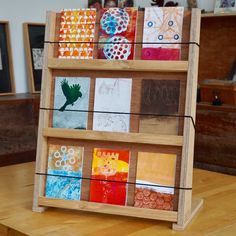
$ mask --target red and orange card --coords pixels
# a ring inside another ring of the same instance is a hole
[[[94,202],[98,202],[112,204],[121,205],[125,205],[126,201],[126,193],[129,168],[129,160],[130,152],[127,150],[121,150],[99,149],[95,148],[94,150],[93,157],[91,181],[90,190],[90,201]]]
[[[105,8],[101,10],[100,28],[99,35],[98,59],[119,60],[130,60],[134,59],[134,45],[136,32],[137,14],[138,11],[137,8],[111,8],[107,9]]]

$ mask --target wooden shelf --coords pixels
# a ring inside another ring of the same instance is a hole
[[[195,131],[190,120],[182,122],[178,125],[178,130],[185,136],[171,135],[164,135],[145,133],[138,133],[140,120],[139,117],[132,123],[132,130],[136,133],[107,132],[101,131],[55,128],[51,128],[50,123],[52,119],[52,112],[41,112],[39,124],[36,171],[42,173],[47,173],[48,153],[48,147],[50,144],[59,145],[66,143],[80,143],[81,147],[85,147],[86,156],[83,160],[83,175],[90,176],[91,172],[90,167],[84,169],[91,164],[94,147],[102,146],[108,148],[114,146],[119,150],[126,146],[132,151],[132,162],[129,167],[129,180],[136,180],[137,177],[135,171],[137,163],[138,152],[168,153],[172,153],[176,155],[176,163],[175,184],[182,187],[174,193],[174,211],[169,211],[139,208],[133,207],[135,194],[135,189],[127,189],[127,206],[122,206],[91,202],[83,200],[89,199],[90,193],[90,186],[86,184],[81,188],[83,201],[79,201],[45,198],[45,189],[46,185],[45,176],[35,175],[35,189],[33,210],[39,212],[45,211],[45,207],[56,207],[69,209],[137,217],[169,221],[174,223],[173,228],[180,230],[184,229],[201,206],[200,200],[194,209],[192,207],[192,192],[184,189],[192,187],[192,181],[194,138]],[[174,80],[180,81],[179,104],[179,114],[195,117],[198,63],[199,48],[194,45],[189,45],[189,47],[183,47],[184,51],[184,58],[188,58],[189,61],[169,61],[135,60],[122,61],[112,60],[101,60],[95,59],[91,60],[61,59],[54,57],[57,50],[56,46],[45,44],[44,59],[42,86],[41,107],[52,107],[54,103],[54,98],[55,76],[83,76],[89,73],[92,81],[90,90],[95,92],[94,87],[98,73],[107,78],[111,74],[116,78],[121,78],[122,72],[129,72],[133,80],[132,89],[132,98],[131,111],[136,111],[140,109],[142,92],[142,80],[161,80],[165,81]],[[199,9],[191,9],[193,11],[184,13],[183,36],[184,41],[187,41],[199,43],[200,33],[200,23],[201,13]],[[45,41],[57,42],[58,24],[59,14],[51,12],[47,16],[47,23]],[[143,30],[143,26],[144,12],[138,11],[139,16],[137,36],[139,37],[136,41],[141,41]],[[91,101],[89,105],[93,107],[94,103],[95,93],[91,91],[90,95]],[[141,45],[139,46],[137,56],[140,60]],[[92,127],[92,119],[88,119],[89,123],[88,127]],[[165,96],[158,95],[161,97],[168,97],[167,93]],[[100,25],[96,25],[97,29]],[[165,101],[166,104],[170,102]]]
[[[121,61],[97,59],[89,60],[63,59],[53,58],[48,59],[48,68],[52,69],[85,70],[91,71],[92,70],[115,71],[119,70],[124,71],[131,71],[164,72],[187,72],[188,68],[188,61],[161,61],[139,60],[135,60]]]
[[[51,207],[62,207],[68,209],[74,209],[86,211],[103,213],[110,214],[123,215],[142,218],[151,219],[163,220],[173,222],[177,222],[177,212],[173,211],[156,210],[150,209],[139,208],[127,206],[122,206],[106,204],[90,202],[84,201],[72,200],[52,199],[44,197],[39,197],[39,205]]]
[[[236,12],[232,12],[222,13],[216,13],[216,14],[212,12],[213,13],[202,13],[201,17],[203,18],[216,17],[223,17],[232,16],[236,16]]]
[[[61,129],[59,128],[44,128],[43,131],[43,136],[46,137],[56,138],[73,139],[87,140],[106,141],[113,142],[134,143],[147,144],[156,145],[179,146],[180,148],[183,144],[183,136],[167,135],[146,134],[142,133],[120,133],[106,132],[86,130]]]

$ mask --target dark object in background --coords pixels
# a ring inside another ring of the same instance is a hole
[[[105,8],[109,8],[118,7],[118,0],[105,0],[104,5]]]
[[[134,6],[134,1],[132,0],[118,0],[118,6],[119,8],[132,7]]]
[[[221,106],[222,105],[222,101],[220,100],[218,95],[215,95],[215,97],[213,101],[212,100],[212,105],[217,106]]]
[[[96,8],[97,12],[98,11],[102,8],[102,1],[100,0],[88,0],[88,7],[91,8]]]
[[[169,1],[164,4],[164,0],[152,0],[153,3],[151,3],[152,6],[163,7],[171,7],[178,6],[178,3],[176,3],[173,1]]]
[[[153,6],[163,7],[164,5],[164,0],[152,0],[153,3],[150,4]]]
[[[188,3],[188,7],[189,9],[196,8],[197,8],[197,0],[189,0],[187,1]]]
[[[173,7],[178,6],[178,3],[174,3],[173,1],[168,1],[165,5],[165,7]]]

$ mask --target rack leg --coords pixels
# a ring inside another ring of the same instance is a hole
[[[181,224],[175,223],[172,225],[172,229],[178,231],[180,231],[185,230],[185,229],[190,223],[197,214],[202,207],[203,205],[203,199],[193,199],[192,207],[192,211],[190,216],[189,219],[188,219],[183,223],[185,224]]]

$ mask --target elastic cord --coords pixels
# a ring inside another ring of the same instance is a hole
[[[183,45],[195,45],[199,47],[200,47],[200,44],[196,42],[177,42],[179,43],[171,42],[101,42],[97,41],[93,42],[75,41],[74,42],[68,41],[44,41],[44,43],[49,44],[57,44],[61,43],[70,44],[103,44],[123,44],[142,45],[144,44],[149,45],[159,45],[157,44],[164,45]]]
[[[148,116],[161,117],[165,117],[182,118],[186,118],[191,119],[191,121],[193,125],[194,129],[196,129],[196,126],[194,120],[192,116],[182,115],[173,115],[159,114],[141,113],[135,113],[119,112],[101,111],[83,110],[65,109],[65,111],[70,112],[84,112],[88,113],[107,114],[111,114],[126,115],[143,116]],[[49,108],[44,108],[40,107],[40,110],[53,111],[59,111],[59,109]]]
[[[116,183],[132,185],[142,186],[151,187],[160,187],[164,188],[180,190],[185,190],[190,191],[193,189],[191,188],[186,188],[174,186],[168,186],[152,184],[147,184],[137,183],[126,181],[121,181],[111,180],[97,179],[85,177],[71,176],[59,175],[44,173],[38,173],[37,171],[36,175],[44,176],[59,177],[64,178],[77,179],[82,180],[97,181],[101,181],[111,183]]]

